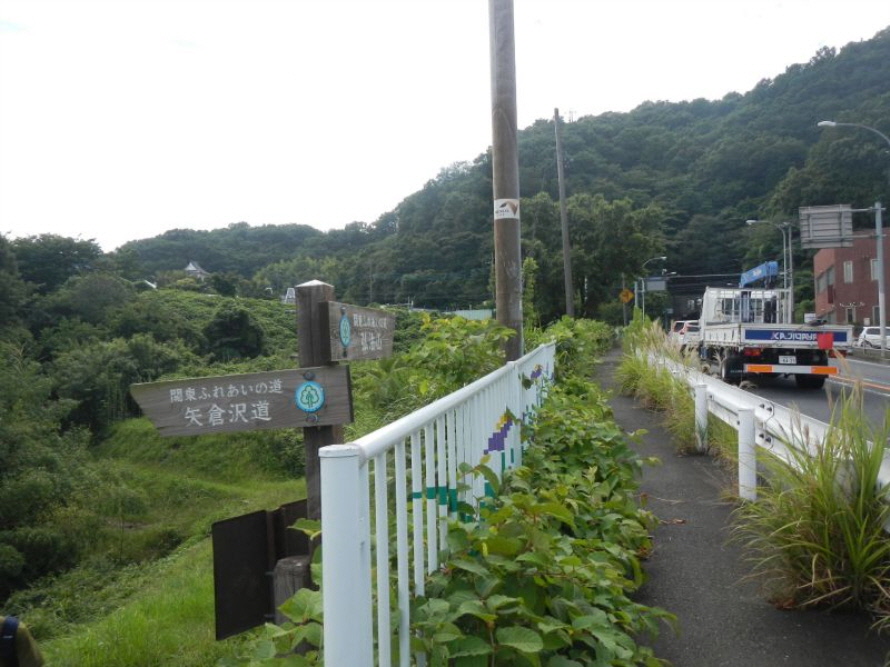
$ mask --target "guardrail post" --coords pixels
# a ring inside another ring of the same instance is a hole
[[[698,452],[705,452],[707,448],[708,405],[708,391],[706,383],[698,383],[694,387],[695,423],[695,434],[697,445]]]
[[[754,410],[749,408],[738,409],[738,478],[739,494],[742,499],[756,502],[757,494],[756,450],[755,437],[755,425]]]
[[[360,449],[352,445],[329,445],[319,450],[320,465],[323,549],[323,567],[324,659],[326,664],[334,666],[370,667],[374,664],[373,647],[373,625],[369,531],[368,519],[363,510],[362,494],[368,495],[367,485],[362,483]]]

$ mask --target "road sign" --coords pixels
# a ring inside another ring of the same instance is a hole
[[[852,247],[853,243],[852,234],[852,207],[848,205],[831,205],[827,206],[799,207],[801,247],[805,249],[844,247]]]
[[[327,334],[324,341],[325,346],[324,353],[329,362],[381,359],[392,355],[395,326],[395,316],[383,310],[359,307],[332,301],[326,301],[319,304],[321,312],[321,320],[327,324]]]
[[[625,288],[619,293],[619,298],[622,302],[626,304],[633,300],[635,294],[629,289]]]
[[[327,366],[322,367],[178,380],[130,385],[131,393],[144,412],[163,436],[194,435],[261,429],[322,426],[348,423],[353,420],[349,366]]]

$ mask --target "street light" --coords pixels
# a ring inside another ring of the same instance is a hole
[[[878,300],[879,322],[880,343],[882,358],[887,344],[886,337],[885,279],[884,272],[882,209],[881,201],[875,202],[876,255],[878,278]],[[890,146],[890,137],[872,127],[855,123],[847,123],[824,120],[817,123],[817,127],[851,127],[863,129],[876,134]]]
[[[645,272],[644,274],[641,280],[642,285],[641,296],[641,308],[643,316],[645,317],[645,306],[646,284]],[[654,261],[664,261],[668,258],[665,256],[660,256],[656,257],[653,257],[644,261],[641,267],[641,271],[645,271],[645,268],[648,263]]]
[[[765,223],[770,224],[779,229],[782,234],[783,246],[783,286],[788,292],[788,307],[785,316],[785,323],[793,323],[794,297],[793,264],[793,242],[791,224],[790,222],[777,223],[763,220],[749,219],[745,223],[750,226],[756,224]]]

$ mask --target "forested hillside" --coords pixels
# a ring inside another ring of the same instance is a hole
[[[858,131],[822,130],[815,125],[821,119],[860,123],[890,131],[890,28],[870,40],[817,52],[807,64],[794,64],[774,79],[765,79],[745,94],[731,92],[719,101],[647,102],[631,112],[582,117],[564,127],[567,188],[576,295],[581,312],[594,316],[603,303],[613,302],[622,274],[634,277],[647,257],[667,254],[669,269],[683,275],[731,274],[778,254],[781,240],[766,229],[745,229],[745,218],[794,219],[798,206],[845,203],[861,206],[888,199],[886,146]],[[435,308],[476,306],[489,301],[492,253],[490,155],[485,152],[473,160],[444,167],[436,177],[375,221],[355,223],[324,234],[301,225],[253,228],[243,223],[212,232],[172,231],[154,239],[128,243],[117,254],[127,259],[127,278],[149,278],[196,260],[208,271],[237,273],[258,296],[267,288],[276,293],[305,279],[320,278],[336,285],[339,294],[356,303],[406,303]],[[544,321],[558,315],[562,281],[554,126],[549,118],[519,132],[524,252],[538,261],[537,308]]]

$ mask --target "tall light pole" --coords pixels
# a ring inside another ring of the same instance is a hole
[[[777,223],[770,221],[748,219],[745,224],[750,225],[765,223],[770,224],[777,228],[782,233],[783,247],[783,288],[788,289],[788,308],[785,315],[786,323],[793,323],[794,298],[793,261],[793,233],[790,222],[785,222]]]
[[[659,256],[648,259],[643,263],[641,267],[641,271],[643,271],[641,297],[641,308],[643,316],[645,316],[645,307],[646,285],[645,268],[648,263],[654,261],[658,260],[663,261],[668,258],[665,256]]]
[[[874,208],[875,212],[876,240],[876,256],[878,279],[878,302],[880,343],[882,358],[887,345],[886,334],[885,278],[884,270],[882,208],[881,202],[877,201]],[[852,127],[866,130],[875,134],[885,141],[890,148],[890,138],[875,128],[855,123],[845,123],[826,120],[818,122],[817,127]]]

